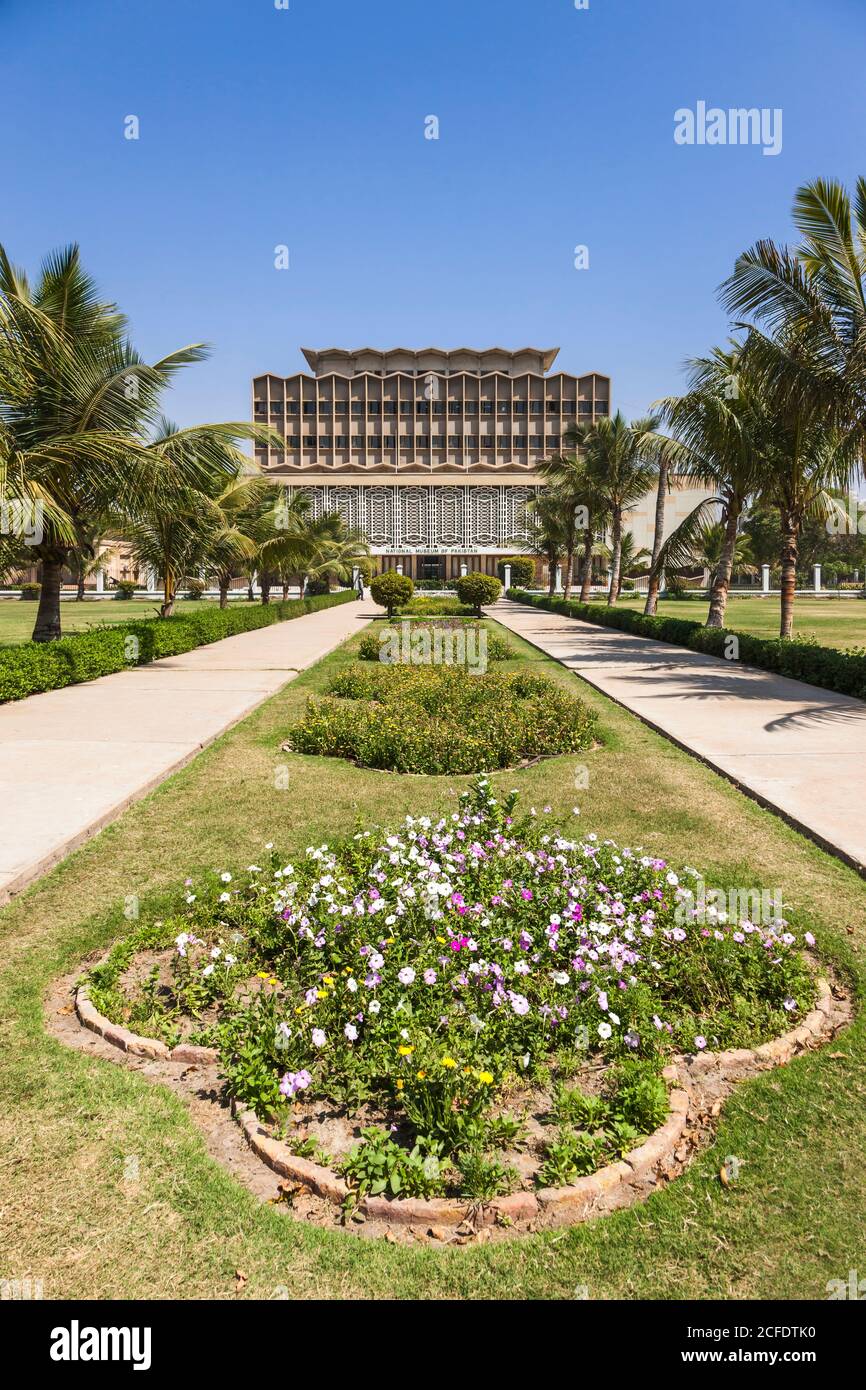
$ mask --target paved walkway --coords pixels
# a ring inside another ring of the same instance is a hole
[[[866,874],[866,702],[757,669],[503,600],[487,612],[497,620],[556,659],[682,747],[690,751]]]
[[[348,603],[229,638],[184,654],[85,683],[0,706],[0,904],[6,901],[189,760],[238,720],[369,622],[380,611],[368,600]]]

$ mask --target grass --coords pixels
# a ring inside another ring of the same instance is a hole
[[[578,1286],[587,1284],[590,1298],[826,1298],[826,1282],[862,1267],[866,1221],[866,1030],[861,1016],[835,1044],[740,1086],[723,1111],[716,1140],[680,1179],[632,1209],[574,1229],[478,1247],[392,1246],[294,1222],[256,1199],[211,1157],[182,1100],[130,1070],[65,1049],[44,1032],[43,997],[52,980],[129,929],[122,912],[125,895],[138,894],[146,916],[174,897],[187,872],[251,862],[269,839],[293,852],[369,821],[392,823],[408,811],[451,809],[466,778],[401,777],[278,750],[283,731],[357,647],[357,637],[276,696],[0,913],[0,1277],[43,1278],[46,1298],[234,1298],[236,1269],[247,1275],[241,1298],[271,1298],[280,1287],[292,1298],[573,1299]],[[856,875],[569,673],[509,633],[519,657],[581,696],[598,713],[603,745],[578,756],[589,769],[589,787],[576,793],[574,755],[491,778],[500,788],[519,787],[526,805],[550,805],[565,824],[578,801],[582,827],[704,868],[708,884],[780,886],[798,924],[815,930],[821,949],[862,989],[866,959],[866,887]],[[741,1159],[741,1177],[726,1189],[717,1178],[727,1155]],[[124,1160],[132,1154],[140,1160],[137,1184],[124,1183]]]
[[[63,635],[102,626],[158,616],[159,601],[138,599],[126,600],[108,599],[104,600],[86,599],[80,603],[68,600],[61,601],[61,622]],[[20,644],[31,640],[38,607],[36,601],[24,601],[0,597],[0,647]],[[217,600],[179,600],[174,612],[200,611],[204,605]],[[233,607],[236,602],[248,607],[247,599],[231,601]]]
[[[794,631],[801,638],[815,637],[820,644],[843,649],[866,647],[866,601],[853,597],[834,599],[804,598],[798,595],[795,604]],[[779,637],[780,602],[777,596],[765,599],[734,597],[728,601],[725,624],[728,628],[768,638]],[[691,600],[659,600],[658,615],[702,622],[706,619],[708,603]],[[621,598],[619,606],[626,606],[642,612],[646,601],[644,596]]]

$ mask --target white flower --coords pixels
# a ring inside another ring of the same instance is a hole
[[[358,1031],[355,1025],[351,1023],[347,1023],[344,1028],[344,1033],[346,1037],[350,1042],[354,1042],[358,1036]]]
[[[407,966],[401,969],[398,974],[398,979],[402,984],[407,986],[413,983],[416,976],[413,967]]]
[[[384,964],[384,958],[382,954],[375,952],[370,956],[369,961],[370,967],[374,970],[380,970]]]
[[[223,872],[220,876],[221,882],[228,883],[232,881],[232,875],[227,872]]]
[[[314,1028],[311,1035],[313,1044],[316,1048],[320,1048],[324,1046],[326,1042],[326,1035],[322,1029]]]
[[[613,1033],[609,1023],[604,1022],[599,1024],[597,1029],[599,1037],[605,1040],[609,1039]]]
[[[214,964],[209,964],[203,969],[202,973],[204,977],[208,977],[212,974],[214,970]]]
[[[219,902],[224,903],[231,901],[231,895],[227,892],[223,892],[219,897]]]
[[[379,1013],[381,1008],[381,1005],[379,1001],[374,999],[370,1003],[368,1007],[370,1012],[375,1015]]]
[[[358,988],[358,983],[354,978],[350,977],[346,982],[347,988],[351,993],[357,992]]]

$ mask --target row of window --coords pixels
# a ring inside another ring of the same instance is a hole
[[[518,400],[496,402],[496,411],[492,401],[473,402],[443,401],[404,401],[366,402],[366,415],[372,419],[381,415],[392,416],[443,416],[512,415],[542,416],[546,412],[548,416],[571,415],[591,415],[593,406],[591,401],[546,402]],[[364,417],[365,403],[321,400],[317,402],[304,402],[301,413],[297,402],[285,402],[285,414],[329,417],[333,406],[334,414],[340,416]],[[270,408],[272,416],[284,414],[284,405],[280,402],[272,402]],[[265,402],[255,402],[256,415],[263,416],[268,412]],[[597,402],[597,408],[602,414],[607,412],[607,402]]]
[[[350,436],[311,435],[303,437],[303,448],[311,448],[344,450],[379,449],[430,449],[458,449],[462,446],[472,450],[497,448],[503,450],[530,448],[534,450],[555,449],[560,445],[560,435],[537,436],[529,437],[523,435],[478,436],[409,434],[397,436],[362,435]],[[287,450],[298,450],[301,446],[301,438],[288,436],[286,443]]]

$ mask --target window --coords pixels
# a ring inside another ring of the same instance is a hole
[[[314,415],[316,412],[316,404],[313,402],[303,402],[303,413],[305,416]]]
[[[430,436],[425,434],[416,435],[416,447],[423,449],[428,449],[430,446]]]
[[[429,415],[429,402],[425,400],[421,401],[417,401],[416,404],[415,412],[417,416],[421,417]]]
[[[555,401],[548,400],[546,406],[548,415],[555,415],[559,414],[559,404]]]
[[[379,435],[371,435],[367,437],[367,444],[368,448],[379,450],[382,448],[382,437]]]
[[[400,415],[404,416],[413,414],[412,402],[408,401],[400,401]]]
[[[357,401],[351,401],[351,415],[356,418],[363,416],[363,402]]]
[[[562,401],[562,413],[568,415],[574,415],[576,412],[576,401]]]
[[[384,447],[387,449],[396,449],[396,438],[393,436],[386,436],[383,441]]]
[[[543,450],[544,446],[544,441],[542,437],[538,436],[534,436],[530,438],[530,447],[534,450]]]
[[[547,437],[547,447],[551,449],[558,449],[560,445],[560,436],[557,434],[549,434]]]
[[[499,449],[510,450],[512,446],[512,439],[510,435],[500,435],[497,442]]]
[[[318,444],[320,449],[330,449],[332,446],[332,437],[329,435],[320,435],[318,438]]]
[[[395,416],[397,413],[397,401],[384,401],[384,414],[390,416]]]
[[[286,404],[286,414],[296,416],[299,412],[299,407],[297,402],[292,401]]]
[[[368,417],[376,417],[380,415],[381,411],[381,406],[380,402],[374,401],[369,401],[367,407],[367,411]]]
[[[414,434],[407,434],[400,437],[400,446],[405,449],[413,448],[415,440]]]
[[[537,416],[543,414],[543,402],[541,401],[535,400],[530,403],[530,414],[533,416]]]
[[[365,444],[365,437],[362,435],[356,435],[351,437],[351,447],[354,449],[363,449]]]
[[[441,434],[433,437],[433,447],[444,450],[447,448],[447,437]]]
[[[459,449],[462,441],[461,436],[457,435],[448,435],[448,447],[452,449]]]
[[[432,404],[432,413],[437,416],[441,416],[445,414],[445,403],[441,401],[434,401]]]
[[[296,450],[300,448],[300,437],[296,436],[286,438],[286,447],[292,450]]]
[[[346,416],[348,413],[348,401],[336,401],[334,407],[336,415]]]
[[[464,403],[464,414],[468,416],[477,416],[478,412],[478,402],[468,401]]]
[[[497,414],[502,416],[503,415],[507,416],[511,414],[511,405],[510,401],[497,401]]]
[[[456,401],[448,401],[448,416],[460,416],[462,413],[462,402]]]
[[[493,449],[495,446],[495,438],[492,436],[481,436],[481,445],[482,449]]]
[[[513,438],[513,443],[515,448],[519,448],[521,449],[526,448],[527,440],[527,436],[523,435],[515,435]]]
[[[481,415],[493,415],[493,402],[485,400],[481,402]]]
[[[579,414],[582,416],[589,416],[592,412],[592,405],[591,401],[581,400],[579,402]]]
[[[527,402],[520,400],[516,400],[513,404],[514,413],[520,415],[525,415],[527,412]]]
[[[271,402],[270,408],[271,414],[283,414],[283,402]]]
[[[318,404],[318,413],[320,417],[327,417],[330,413],[330,402],[326,400],[320,400]]]
[[[304,446],[308,448],[315,448],[317,444],[317,436],[304,436]]]
[[[464,438],[464,444],[466,448],[473,450],[478,450],[478,438],[471,435],[466,435]]]
[[[605,401],[600,400],[596,402],[596,412],[600,415],[607,415],[609,412],[609,403],[606,399]]]
[[[336,449],[345,450],[349,448],[349,437],[344,435],[336,436],[335,443]]]

